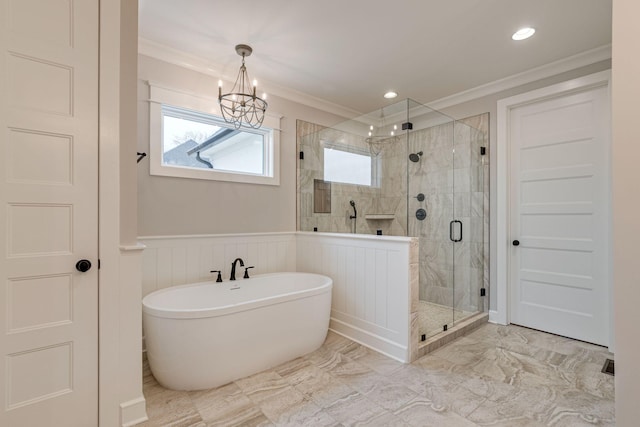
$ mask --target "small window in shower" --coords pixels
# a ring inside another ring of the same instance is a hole
[[[379,159],[366,150],[355,147],[324,143],[324,181],[336,182],[373,187],[379,187],[378,171],[379,167]]]

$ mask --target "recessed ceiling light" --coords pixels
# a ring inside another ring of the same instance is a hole
[[[518,41],[526,39],[530,37],[534,34],[536,30],[534,28],[530,27],[524,27],[526,28],[522,28],[517,31],[512,35],[512,39]]]
[[[384,98],[389,99],[391,99],[397,97],[397,93],[393,91],[388,91],[388,92],[384,94]]]

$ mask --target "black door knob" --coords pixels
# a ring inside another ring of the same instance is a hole
[[[512,246],[519,246],[520,244],[519,240],[513,240],[512,244],[514,245]]]
[[[90,261],[85,259],[84,259],[77,261],[76,266],[75,266],[78,271],[82,272],[86,272],[90,269],[92,265]]]

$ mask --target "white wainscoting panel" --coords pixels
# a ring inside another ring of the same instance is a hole
[[[227,235],[163,236],[139,237],[139,242],[145,245],[142,264],[143,296],[153,291],[167,287],[210,280],[215,280],[216,276],[209,271],[214,270],[221,270],[224,281],[229,279],[232,261],[239,257],[242,258],[246,266],[256,266],[250,270],[250,274],[258,274],[275,272],[296,271],[296,234],[291,232]],[[245,270],[241,268],[237,268],[236,277],[241,278]]]
[[[247,266],[254,265],[251,274],[292,271],[309,272],[327,275],[333,279],[332,304],[330,329],[400,361],[410,362],[412,357],[410,342],[412,298],[417,299],[417,294],[411,292],[411,274],[417,274],[417,268],[411,269],[411,253],[419,250],[415,239],[402,237],[323,233],[285,232],[275,233],[224,235],[139,237],[139,242],[146,246],[142,256],[142,278],[143,296],[156,290],[172,286],[216,279],[211,270],[222,270],[225,282],[229,279],[231,264],[236,257],[242,258]],[[241,277],[244,269],[238,269],[236,276]]]
[[[412,245],[412,239],[407,237],[399,237],[299,232],[297,236],[297,271],[325,274],[333,279],[333,293],[330,329],[335,331],[400,361],[409,362],[411,357],[409,348],[411,299],[410,286],[410,252],[416,245]]]

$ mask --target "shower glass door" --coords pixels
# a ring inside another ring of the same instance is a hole
[[[484,258],[483,250],[484,222],[484,196],[483,189],[484,185],[482,161],[483,133],[463,121],[456,121],[454,125],[453,193],[453,206],[452,239],[454,247],[453,263],[453,313],[454,323],[471,316],[481,310]]]
[[[416,102],[409,100],[408,110],[409,114],[408,121],[413,128],[406,133],[408,155],[406,159],[407,165],[408,195],[407,200],[408,222],[408,235],[419,239],[419,308],[418,313],[419,335],[425,339],[438,334],[451,327],[454,321],[454,244],[451,239],[451,235],[454,218],[454,121],[449,117]]]
[[[475,127],[481,124],[488,127],[488,116],[458,121],[417,103],[410,102],[408,122],[412,124],[412,129],[407,132],[407,188],[408,236],[419,237],[420,249],[419,297],[420,301],[419,320],[421,337],[428,338],[451,328],[455,323],[484,310],[484,302],[487,298],[480,295],[487,272],[484,255],[486,235],[485,230],[485,167],[482,147],[486,147],[488,134]]]

